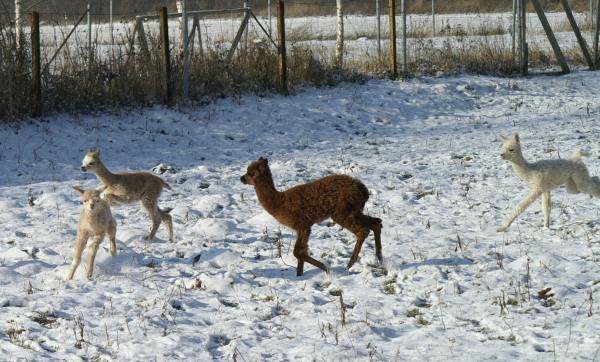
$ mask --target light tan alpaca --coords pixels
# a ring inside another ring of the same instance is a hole
[[[508,138],[501,136],[502,140],[501,158],[510,162],[513,169],[519,178],[528,183],[532,189],[528,196],[519,203],[510,217],[503,226],[497,229],[498,232],[505,232],[519,215],[532,203],[541,196],[542,200],[542,208],[544,216],[544,227],[549,228],[550,224],[551,202],[550,191],[565,184],[567,192],[573,194],[584,193],[594,197],[600,197],[600,178],[596,176],[590,176],[588,170],[581,160],[585,154],[576,151],[569,159],[548,159],[530,163],[523,157],[519,135],[515,134],[513,138]]]
[[[153,174],[146,172],[137,172],[113,174],[104,166],[100,159],[100,154],[99,150],[90,150],[87,153],[82,162],[81,170],[85,172],[90,171],[94,173],[103,184],[102,195],[112,206],[116,206],[140,201],[141,205],[148,213],[152,220],[152,226],[149,233],[145,238],[148,239],[153,239],[162,221],[167,227],[169,241],[173,241],[173,232],[172,219],[169,213],[172,209],[160,209],[158,206],[158,200],[163,188],[172,189],[169,185],[159,177]]]
[[[77,228],[77,237],[74,250],[74,254],[71,269],[66,280],[71,280],[80,263],[83,250],[86,245],[89,238],[93,238],[89,248],[88,255],[87,276],[90,280],[92,278],[94,261],[99,245],[104,238],[105,234],[108,234],[110,242],[110,248],[112,257],[116,254],[116,245],[115,241],[116,229],[116,223],[111,213],[109,203],[101,198],[99,190],[84,190],[78,187],[73,188],[80,193],[84,208],[81,213],[79,222]]]

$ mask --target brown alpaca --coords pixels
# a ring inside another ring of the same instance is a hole
[[[90,171],[94,173],[103,184],[102,195],[111,205],[116,206],[140,201],[142,206],[148,213],[152,220],[152,226],[149,234],[144,238],[152,240],[162,221],[167,227],[169,241],[173,241],[173,234],[172,219],[169,213],[172,209],[160,209],[158,206],[158,200],[163,188],[171,189],[169,185],[159,177],[147,172],[137,172],[113,174],[104,166],[100,159],[100,154],[99,150],[89,150],[84,158],[82,162],[81,170],[85,172]]]
[[[329,218],[339,225],[355,234],[357,238],[353,253],[348,264],[348,270],[356,261],[364,241],[372,229],[375,237],[376,257],[382,262],[381,232],[382,220],[362,214],[365,203],[370,196],[365,185],[360,181],[345,175],[331,175],[303,185],[299,185],[282,192],[276,190],[267,160],[261,157],[258,161],[251,163],[247,169],[247,173],[241,177],[241,182],[254,186],[259,200],[264,209],[282,224],[296,231],[297,237],[293,253],[298,260],[297,269],[297,276],[302,276],[305,261],[323,270],[328,272],[328,268],[322,263],[309,255],[308,243],[312,225]]]

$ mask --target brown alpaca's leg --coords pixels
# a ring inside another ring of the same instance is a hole
[[[343,218],[336,217],[333,220],[341,226],[349,230],[356,235],[356,241],[354,249],[347,267],[349,270],[357,260],[363,244],[371,229],[373,229],[376,236],[376,253],[381,254],[381,245],[379,241],[379,248],[377,245],[377,239],[380,239],[380,234],[375,230],[376,228],[372,225],[375,223],[375,219],[361,214],[357,215],[348,215]],[[378,231],[380,231],[379,227]]]
[[[357,238],[353,252],[347,267],[349,270],[357,260],[363,244],[370,231],[368,228],[364,227],[354,232]]]
[[[293,252],[298,261],[297,268],[297,276],[302,276],[304,269],[304,262],[308,262],[314,266],[323,270],[329,273],[329,270],[324,264],[310,256],[308,250],[308,242],[310,234],[310,228],[306,229],[302,229],[297,231],[298,236]]]
[[[147,211],[152,220],[152,226],[149,234],[144,238],[150,240],[154,239],[157,230],[160,225],[161,221],[161,216],[155,200],[142,199],[141,203],[143,208]]]
[[[376,256],[380,263],[384,262],[383,261],[382,253],[381,234],[382,224],[382,220],[378,218],[368,217],[370,216],[363,216],[366,218],[370,221],[370,229],[374,232]]]

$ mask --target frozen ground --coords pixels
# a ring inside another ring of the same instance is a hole
[[[309,89],[290,97],[224,99],[206,107],[175,110],[160,108],[114,112],[87,116],[59,116],[0,128],[0,360],[88,358],[126,360],[216,359],[246,361],[279,360],[597,360],[600,356],[600,229],[598,200],[555,190],[552,229],[544,230],[538,201],[504,235],[494,231],[529,191],[499,156],[499,135],[520,131],[528,159],[564,157],[578,148],[592,153],[586,161],[592,174],[600,174],[600,73],[580,72],[566,76],[517,79],[463,76],[451,78],[372,82],[335,88]],[[372,192],[366,211],[383,219],[384,267],[375,264],[372,236],[367,239],[358,262],[349,273],[345,268],[353,246],[351,234],[330,223],[314,226],[310,244],[313,255],[333,267],[331,276],[308,266],[304,277],[296,277],[290,247],[294,236],[262,210],[252,189],[238,181],[249,162],[261,156],[269,156],[278,189],[283,189],[333,172],[360,177]],[[80,161],[88,147],[100,147],[106,164],[113,170],[151,169],[162,162],[175,170],[162,175],[174,188],[162,196],[160,204],[174,208],[176,243],[166,242],[163,228],[153,243],[141,240],[150,222],[137,205],[112,208],[118,222],[118,256],[110,257],[106,240],[99,251],[93,281],[86,280],[83,264],[72,282],[64,282],[71,258],[76,223],[81,207],[71,185],[98,186],[95,177],[79,172]],[[340,292],[344,301],[345,325],[341,324]],[[537,294],[545,288],[553,288],[545,297]],[[283,257],[277,256],[279,239]]]

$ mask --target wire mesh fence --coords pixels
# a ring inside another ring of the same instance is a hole
[[[155,2],[147,1],[103,0],[90,3],[83,1],[33,1],[25,2],[22,37],[17,45],[14,9],[6,6],[0,9],[0,75],[9,80],[0,85],[0,119],[14,118],[28,113],[27,102],[31,93],[29,13],[36,9],[40,15],[40,46],[44,108],[50,112],[108,105],[140,105],[158,103],[166,85],[162,81],[159,24]],[[188,60],[184,61],[183,27],[182,18],[175,1],[169,7],[169,48],[173,66],[171,84],[179,100],[208,101],[216,97],[247,92],[266,92],[278,88],[278,57],[275,0],[226,1],[190,0],[186,2]],[[406,52],[406,75],[445,74],[462,71],[508,75],[518,72],[518,41],[516,8],[520,0],[497,1],[475,0],[452,1],[430,0],[405,0],[407,4],[405,49],[400,29],[397,40],[399,52]],[[349,1],[287,0],[285,4],[285,26],[290,86],[306,84],[330,84],[341,80],[388,75],[389,41],[388,0]],[[580,47],[565,13],[556,1],[541,1],[547,20],[569,63],[576,66],[585,64]],[[540,69],[556,69],[557,65],[544,28],[530,6],[526,20],[526,33],[529,63]],[[570,1],[577,22],[589,49],[593,50],[597,35],[598,0]],[[402,1],[398,0],[395,8],[397,24],[402,23]],[[186,93],[183,89],[186,66],[190,75]],[[340,39],[340,20],[343,25],[343,35]],[[336,59],[341,48],[343,61]],[[340,5],[343,17],[336,16]],[[246,14],[251,14],[245,23]]]

